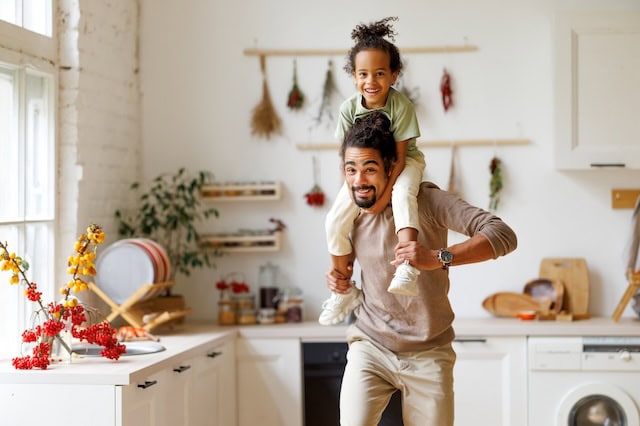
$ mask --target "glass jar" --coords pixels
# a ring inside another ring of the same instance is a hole
[[[256,317],[256,313],[254,309],[242,309],[237,312],[236,320],[237,324],[242,325],[256,324],[257,320]]]
[[[293,297],[288,300],[287,317],[287,322],[302,322],[302,318],[303,314],[302,312],[303,300],[301,297]]]
[[[236,314],[232,300],[222,300],[218,302],[218,321],[219,325],[232,325],[236,323]]]
[[[234,302],[236,313],[246,309],[255,310],[255,296],[250,293],[240,293],[232,295],[232,299]]]
[[[277,311],[276,315],[285,317],[287,322],[302,322],[303,314],[302,310],[303,306],[302,290],[295,288],[289,288],[281,291],[278,297]]]
[[[261,308],[258,312],[257,321],[261,324],[271,324],[275,323],[276,311],[274,308]]]

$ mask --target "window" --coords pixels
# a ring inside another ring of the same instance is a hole
[[[54,261],[55,189],[55,143],[54,132],[55,92],[53,58],[38,67],[43,62],[30,54],[30,44],[23,41],[20,50],[0,48],[0,135],[0,239],[9,244],[9,250],[20,254],[30,263],[28,278],[37,283],[45,301],[54,299]],[[0,278],[0,358],[16,356],[21,333],[30,319],[33,308],[22,294],[22,289],[9,285],[7,273],[1,273]],[[39,0],[12,0],[0,2],[0,19],[9,20],[9,15],[26,27],[32,25],[31,29],[51,28],[51,2]],[[0,32],[15,35],[17,40],[28,31],[0,22]],[[45,14],[48,18],[48,26],[35,17],[36,6],[43,7],[46,3]]]
[[[52,35],[52,5],[50,0],[2,0],[0,3],[0,19],[34,32],[51,37]]]

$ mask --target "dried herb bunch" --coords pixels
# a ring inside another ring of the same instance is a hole
[[[273,105],[267,83],[265,59],[264,55],[259,56],[263,82],[263,95],[261,100],[254,109],[251,122],[252,134],[269,139],[271,135],[279,133],[281,128],[281,122]]]

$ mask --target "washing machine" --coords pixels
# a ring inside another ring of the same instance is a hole
[[[640,426],[640,337],[530,337],[528,341],[528,426]]]

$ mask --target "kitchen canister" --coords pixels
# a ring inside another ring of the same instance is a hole
[[[285,288],[279,294],[277,300],[277,306],[276,315],[286,318],[286,322],[302,322],[303,316],[303,300],[302,291],[297,288]],[[275,322],[279,322],[277,316]]]
[[[277,285],[279,277],[279,267],[269,262],[260,266],[258,279],[259,283],[259,305],[261,309],[266,308],[275,308],[277,298],[279,290]]]
[[[236,313],[235,309],[234,304],[231,300],[222,300],[218,302],[218,321],[219,325],[234,325],[236,322]]]

